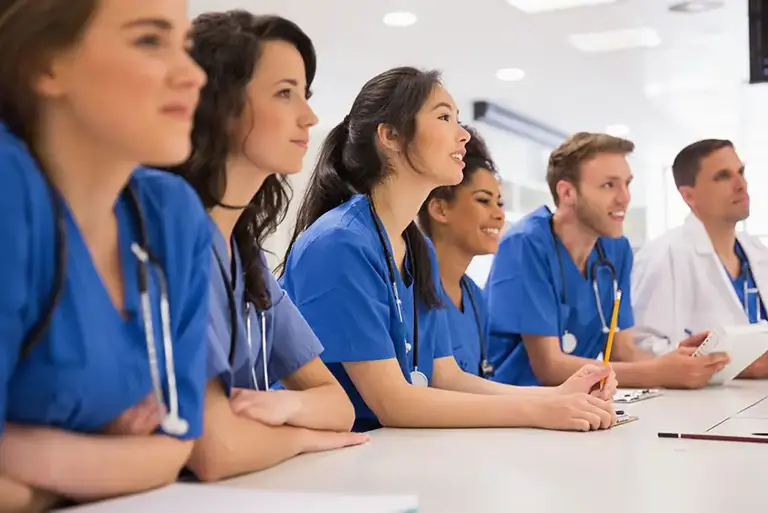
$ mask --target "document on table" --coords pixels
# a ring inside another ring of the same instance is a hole
[[[196,513],[225,511],[229,513],[248,512],[293,513],[408,513],[418,513],[418,502],[416,497],[402,496],[378,496],[350,495],[268,491],[233,488],[222,485],[210,485],[194,483],[177,483],[161,489],[141,494],[60,510],[81,513],[164,513],[181,510],[185,513]]]

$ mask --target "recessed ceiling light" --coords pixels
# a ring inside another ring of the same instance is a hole
[[[673,12],[684,13],[698,13],[716,9],[723,7],[725,1],[721,0],[689,0],[687,1],[680,1],[669,6],[669,10]]]
[[[529,14],[546,12],[590,6],[605,5],[614,3],[618,0],[506,0],[508,4],[524,12]]]
[[[415,14],[408,12],[392,12],[386,14],[383,19],[384,23],[389,26],[399,27],[403,27],[412,25],[416,22],[417,18]]]
[[[618,137],[625,137],[629,134],[630,130],[628,126],[623,124],[613,124],[606,127],[606,133],[613,136]]]
[[[504,68],[500,69],[496,72],[496,76],[499,80],[506,81],[517,81],[521,80],[525,77],[525,73],[523,70],[516,68]]]
[[[608,52],[641,47],[650,48],[655,47],[661,44],[661,39],[657,32],[653,29],[648,27],[642,27],[638,28],[623,29],[601,32],[574,34],[569,36],[569,40],[572,45],[579,50],[585,52]]]

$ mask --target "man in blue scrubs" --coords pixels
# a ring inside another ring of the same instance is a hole
[[[703,387],[711,375],[725,365],[719,357],[690,359],[690,347],[656,358],[636,347],[630,329],[634,325],[630,286],[633,252],[628,240],[622,236],[624,219],[630,200],[631,171],[626,158],[634,149],[633,142],[604,134],[578,133],[567,140],[551,154],[546,177],[557,209],[554,214],[546,207],[540,207],[519,222],[503,237],[486,286],[490,319],[489,355],[496,369],[494,380],[519,385],[558,385],[589,360],[602,359],[617,291],[622,292],[612,356],[618,381],[626,387]],[[693,340],[700,342],[704,335],[698,333]]]
[[[750,200],[744,165],[729,140],[705,139],[691,144],[681,150],[673,162],[672,171],[678,190],[691,211],[684,223],[649,243],[638,253],[632,276],[634,307],[637,319],[636,338],[641,347],[658,354],[674,350],[687,332],[731,325],[755,324],[768,318],[763,300],[765,296],[759,285],[768,286],[768,248],[757,238],[736,230],[737,224],[747,219],[750,213]],[[768,378],[768,356],[762,356],[739,376],[745,378]]]

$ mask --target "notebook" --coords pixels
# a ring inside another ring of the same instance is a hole
[[[693,357],[705,355],[715,352],[727,352],[732,360],[724,369],[714,374],[710,380],[709,385],[722,385],[732,380],[758,358],[768,351],[768,324],[763,323],[757,324],[719,327],[711,331],[705,340],[694,353]]]
[[[166,513],[174,511],[189,513],[228,512],[311,513],[416,513],[418,509],[417,498],[405,496],[375,496],[266,491],[235,488],[231,488],[224,485],[209,485],[197,483],[177,483],[154,491],[62,510],[80,513]]]

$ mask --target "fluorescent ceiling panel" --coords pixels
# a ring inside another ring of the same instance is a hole
[[[529,14],[546,12],[576,8],[590,6],[605,5],[614,3],[618,0],[506,0],[508,4],[524,12]]]
[[[608,52],[636,48],[650,48],[658,46],[661,42],[660,36],[654,29],[646,27],[634,28],[591,33],[575,34],[569,36],[569,40],[572,45],[579,50],[585,52]]]

